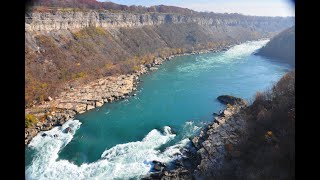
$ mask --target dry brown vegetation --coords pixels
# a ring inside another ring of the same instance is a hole
[[[234,43],[240,39],[230,37],[227,33],[212,32],[196,24],[165,24],[167,25],[150,26],[146,26],[139,28],[120,28],[116,30],[108,30],[98,27],[90,27],[74,32],[66,31],[57,33],[53,32],[45,34],[34,35],[26,32],[25,54],[26,68],[25,80],[26,100],[26,107],[39,102],[49,96],[54,97],[61,91],[69,86],[89,81],[104,76],[131,73],[138,70],[140,65],[150,63],[157,57],[167,57],[171,55],[198,50],[211,48],[215,48]],[[256,35],[244,34],[245,39],[255,39]]]
[[[196,12],[194,11],[186,8],[182,8],[178,7],[162,5],[147,7],[133,5],[131,6],[122,5],[111,2],[101,2],[94,0],[34,0],[29,4],[33,6],[33,11],[44,12],[54,12],[59,8],[60,11],[62,7],[65,10],[82,10],[82,11],[87,9],[104,10],[108,10],[114,13],[118,12],[122,12],[124,11],[129,12],[146,13],[151,12],[168,13],[191,14]]]
[[[227,160],[222,169],[218,171],[215,179],[295,179],[295,71],[285,74],[276,85],[270,91],[262,93],[257,93],[255,100],[251,106],[242,112],[243,116],[247,120],[249,125],[247,135],[243,138],[242,142],[233,148],[233,154],[239,153],[239,155],[235,156],[231,153],[227,156]]]

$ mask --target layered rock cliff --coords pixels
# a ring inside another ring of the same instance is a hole
[[[273,17],[264,17],[246,16],[235,14],[205,14],[185,15],[179,14],[157,13],[146,13],[142,14],[138,13],[111,13],[107,11],[96,11],[92,10],[90,11],[58,11],[54,13],[43,13],[35,12],[26,14],[26,22],[25,26],[27,32],[38,31],[67,30],[74,30],[92,26],[95,27],[111,28],[128,27],[140,27],[146,25],[174,24],[187,23],[194,23],[214,29],[224,26],[248,28],[255,31],[266,32],[279,31],[293,24],[293,18]]]

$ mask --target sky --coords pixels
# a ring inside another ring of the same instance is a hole
[[[295,12],[294,7],[290,0],[109,0],[109,1],[120,4],[131,5],[137,5],[148,6],[164,4],[165,5],[169,5],[188,8],[198,11],[205,11],[223,13],[240,13],[245,15],[268,16],[295,16]],[[105,0],[97,0],[100,1],[107,1]]]

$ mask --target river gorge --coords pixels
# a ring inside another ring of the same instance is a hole
[[[208,123],[212,121],[213,113],[225,107],[215,99],[220,95],[227,94],[243,98],[250,103],[257,91],[263,91],[272,86],[284,74],[291,69],[289,65],[275,62],[253,54],[260,48],[268,42],[268,40],[260,40],[258,41],[249,41],[232,47],[224,51],[175,57],[163,63],[158,69],[140,77],[141,82],[137,88],[136,95],[120,101],[105,104],[100,107],[92,109],[71,119],[64,124],[47,131],[45,137],[40,133],[32,139],[26,150],[26,179],[134,179],[144,177],[152,168],[154,160],[166,163],[180,157],[183,148],[188,144],[190,138],[196,135]],[[69,134],[63,131],[66,127],[70,127]]]

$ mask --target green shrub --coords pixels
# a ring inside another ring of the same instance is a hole
[[[73,33],[76,38],[76,39],[80,39],[89,38],[89,36],[85,30],[84,29],[79,31],[78,31],[74,33]]]
[[[75,77],[76,78],[82,78],[86,76],[87,74],[84,72],[80,72],[76,74]]]
[[[105,29],[104,29],[101,27],[96,27],[95,30],[96,31],[98,35],[106,35],[106,33]]]
[[[29,128],[36,124],[37,122],[37,120],[35,116],[31,114],[26,114],[25,117],[25,127]]]

